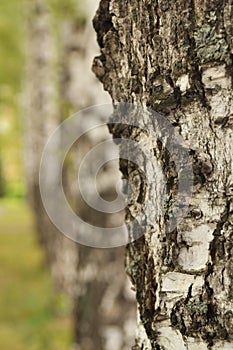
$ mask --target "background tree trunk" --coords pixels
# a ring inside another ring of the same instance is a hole
[[[127,350],[134,342],[136,324],[135,320],[136,316],[135,297],[130,288],[130,284],[124,271],[124,248],[110,249],[94,249],[89,247],[79,246],[79,262],[77,266],[78,285],[76,290],[74,314],[75,338],[77,345],[77,350],[89,350],[100,349],[113,350]],[[78,112],[87,106],[110,102],[109,96],[100,89],[100,84],[91,71],[92,60],[97,51],[95,36],[91,23],[95,8],[92,1],[86,1],[85,6],[81,13],[85,21],[80,24],[73,17],[64,21],[61,35],[62,53],[62,96],[65,106],[70,106],[70,113]],[[75,185],[79,164],[87,152],[101,141],[110,137],[106,126],[91,135],[84,135],[77,147],[71,150],[71,159],[73,159],[73,169],[66,169],[68,196],[74,204],[74,208],[83,219],[88,221],[92,220],[92,224],[103,227],[107,227],[109,223],[119,225],[123,222],[123,213],[110,215],[99,215],[95,210],[91,210],[82,200],[79,192]],[[117,164],[109,164],[106,176],[111,178],[108,182],[104,174],[98,180],[102,183],[100,196],[110,199],[114,196],[116,183],[120,178]],[[86,173],[86,179],[87,185],[91,182],[93,177],[91,173]],[[103,160],[106,154],[102,154]]]
[[[180,0],[172,1],[162,0],[152,1],[136,0],[130,1],[102,0],[94,20],[102,55],[95,58],[93,65],[94,71],[112,97],[113,102],[128,102],[144,106],[161,113],[184,139],[192,161],[194,177],[193,192],[188,213],[172,232],[166,233],[166,223],[176,198],[178,175],[166,148],[172,138],[168,131],[167,143],[162,144],[147,135],[148,129],[156,132],[153,117],[150,113],[142,132],[132,128],[124,129],[124,136],[120,127],[111,128],[113,135],[140,141],[147,136],[150,159],[154,159],[155,179],[158,160],[166,180],[167,198],[165,212],[162,211],[160,183],[155,186],[146,185],[144,178],[136,167],[129,162],[121,162],[122,173],[131,181],[138,174],[139,183],[132,185],[133,190],[126,216],[127,221],[137,218],[128,225],[130,237],[139,232],[144,236],[127,247],[127,270],[136,289],[139,313],[137,341],[134,349],[165,349],[212,350],[233,348],[233,329],[232,325],[233,307],[232,271],[233,187],[233,144],[232,139],[233,105],[232,100],[233,6],[231,0],[222,1]],[[147,204],[144,221],[140,219],[134,209],[138,205],[144,206],[138,198],[146,198]],[[144,117],[136,114],[132,108],[131,117],[142,122]],[[122,118],[121,106],[115,106],[115,114]]]
[[[39,169],[42,152],[49,135],[63,120],[79,110],[92,104],[107,102],[108,98],[107,94],[101,91],[99,83],[91,71],[91,62],[96,52],[95,33],[91,26],[92,6],[92,1],[86,2],[87,8],[82,11],[77,2],[77,8],[69,9],[68,14],[56,17],[54,13],[44,0],[35,0],[30,4],[31,8],[29,15],[27,57],[27,77],[25,98],[26,112],[26,140],[25,159],[30,203],[32,204],[39,238],[45,250],[47,260],[56,292],[64,292],[72,299],[74,307],[74,322],[75,348],[89,350],[119,350],[128,349],[133,342],[135,326],[135,299],[131,291],[124,270],[124,249],[110,250],[93,249],[76,244],[59,232],[49,219],[41,201],[39,186]],[[89,220],[88,208],[83,202],[79,192],[74,185],[77,181],[77,172],[79,164],[86,153],[101,140],[109,138],[107,127],[94,137],[89,135],[82,138],[77,147],[73,147],[69,153],[70,163],[64,167],[63,178],[64,189],[68,198],[73,204],[73,209]],[[58,181],[59,173],[55,172],[59,159],[54,158],[43,177],[47,180],[48,193]],[[117,175],[107,187],[104,183],[102,194],[111,197],[115,191],[115,182],[119,175],[117,169],[112,170],[110,165],[109,171]],[[108,224],[108,220],[123,221],[123,215],[110,218],[106,216],[96,217],[93,213],[95,223],[104,226]],[[58,1],[57,6],[63,6]],[[87,174],[88,181],[91,174]]]
[[[77,245],[60,233],[52,223],[44,209],[40,194],[39,183],[39,169],[42,152],[50,132],[56,128],[60,121],[61,116],[60,107],[58,101],[59,96],[57,90],[58,80],[56,70],[57,60],[58,60],[55,42],[52,32],[51,16],[43,0],[35,0],[29,5],[31,6],[28,17],[27,74],[25,101],[26,114],[25,119],[26,128],[25,133],[25,164],[29,201],[35,213],[35,221],[40,241],[45,249],[46,259],[50,267],[53,282],[55,290],[61,292],[65,292],[72,295],[75,283],[77,282],[75,278],[78,255]],[[54,157],[52,162],[47,170],[47,187],[49,188],[52,182],[58,182],[55,176],[59,176],[54,169],[56,169],[59,160]],[[53,174],[52,179],[50,174]]]

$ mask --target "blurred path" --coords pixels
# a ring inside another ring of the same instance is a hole
[[[29,208],[23,201],[15,200],[5,200],[0,202],[0,348],[8,350],[63,350],[70,349],[72,340],[71,333],[70,306],[64,296],[52,297],[49,276],[43,263],[43,255],[36,241],[36,235],[34,234],[32,218]]]

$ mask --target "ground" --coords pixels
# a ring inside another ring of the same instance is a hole
[[[0,200],[0,311],[0,348],[6,350],[63,350],[70,349],[72,341],[72,333],[70,313],[70,305],[64,296],[60,296],[54,297],[51,288],[49,275],[43,260],[43,254],[36,240],[36,235],[33,228],[32,216],[28,207],[22,200],[8,200]]]

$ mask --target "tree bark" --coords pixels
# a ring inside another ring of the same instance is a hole
[[[142,237],[127,246],[127,270],[136,289],[139,314],[137,339],[134,349],[163,349],[212,350],[233,348],[233,329],[232,325],[233,307],[232,271],[233,195],[233,151],[232,132],[233,118],[232,85],[233,30],[232,19],[233,8],[232,1],[168,0],[147,1],[141,0],[101,0],[94,22],[101,54],[94,59],[93,70],[111,96],[114,102],[131,103],[160,113],[184,140],[192,161],[193,173],[193,190],[188,212],[172,232],[166,233],[166,224],[176,198],[178,175],[167,150],[171,134],[163,144],[149,135],[148,130],[156,132],[153,118],[150,112],[143,129],[115,126],[110,128],[114,136],[143,141],[147,135],[148,151],[153,162],[156,176],[157,162],[161,165],[166,181],[167,198],[164,213],[162,207],[159,183],[155,186],[146,185],[145,180],[138,168],[128,161],[120,161],[122,175],[132,181],[137,174],[138,182],[132,184],[133,192],[130,197],[126,217],[130,237],[134,237],[139,231]],[[141,198],[147,200],[144,219],[138,217],[134,207],[143,206]],[[132,107],[131,118],[142,124],[144,116],[137,115]],[[123,118],[120,104],[114,107],[119,122]],[[142,169],[146,172],[147,161]]]

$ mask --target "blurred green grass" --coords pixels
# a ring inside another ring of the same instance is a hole
[[[43,255],[41,250],[37,243],[33,227],[32,217],[29,208],[23,200],[15,199],[5,199],[0,201],[0,348],[6,350],[65,350],[71,348],[72,340],[72,329],[70,311],[70,305],[64,296],[54,296],[51,289],[50,278],[43,261]]]

